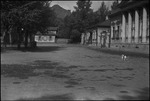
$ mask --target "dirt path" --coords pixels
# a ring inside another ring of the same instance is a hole
[[[80,46],[62,45],[53,45],[49,47],[42,47],[35,50],[21,51],[16,51],[12,50],[1,54],[1,96],[2,100],[25,100],[30,99],[34,100],[47,99],[63,99],[68,100],[72,99],[89,100],[95,100],[112,99],[116,100],[127,99],[149,99],[148,93],[149,89],[149,59],[140,57],[128,57],[126,61],[121,60],[121,56],[117,55],[109,54],[85,48]]]

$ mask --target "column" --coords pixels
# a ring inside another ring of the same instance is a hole
[[[126,30],[125,23],[126,21],[125,16],[126,15],[122,14],[122,30],[121,35],[122,39],[122,43],[125,43],[125,28]]]
[[[117,33],[118,27],[116,23],[115,26],[115,41],[114,39],[115,43],[117,42],[118,44],[118,38],[117,40],[118,35],[118,31]]]
[[[110,35],[111,41],[111,43],[114,43],[114,39],[113,40],[112,38],[114,38],[114,26],[112,24],[111,26],[111,37]]]
[[[128,14],[128,43],[131,43],[131,31],[132,19],[130,11]]]
[[[9,44],[11,45],[12,44],[12,40],[11,31],[9,34]]]
[[[83,44],[83,32],[81,35],[81,44]]]
[[[96,46],[96,28],[94,31],[94,43],[95,41],[94,45]]]
[[[138,10],[135,10],[135,43],[138,43],[139,33],[139,15]]]
[[[96,30],[96,47],[98,44],[98,27]]]
[[[143,27],[142,38],[142,42],[144,42],[145,44],[146,40],[146,34],[147,30],[146,32],[147,28],[147,13],[146,8],[143,8]]]
[[[111,38],[113,38],[113,26],[111,24]]]
[[[97,37],[98,43],[97,43],[99,47],[100,43],[100,28],[98,28],[97,31]]]

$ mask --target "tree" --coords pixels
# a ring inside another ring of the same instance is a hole
[[[68,38],[72,39],[73,42],[80,42],[80,37],[82,32],[83,33],[89,25],[90,20],[89,18],[92,11],[91,7],[90,9],[92,2],[89,0],[82,0],[84,1],[78,0],[77,2],[77,6],[73,7],[75,8],[75,11],[72,12],[71,15],[65,17],[64,22],[63,28],[64,28],[63,32],[65,32],[64,36]]]
[[[116,8],[119,3],[118,2],[118,0],[115,0],[112,5],[111,8],[111,10],[117,9]]]
[[[73,43],[77,43],[81,41],[80,34],[80,33],[77,29],[73,29],[72,31],[71,29],[71,35],[70,36],[72,44]]]
[[[14,1],[16,2],[8,1],[1,1],[1,8],[2,6],[1,13],[1,23],[2,27],[1,28],[3,29],[3,33],[4,33],[8,32],[10,28],[15,31],[16,31],[16,35],[14,36],[18,36],[18,49],[20,46],[20,44],[23,39],[23,36],[25,39],[25,46],[26,48],[28,44],[28,40],[29,35],[30,37],[38,31],[40,30],[40,31],[44,32],[47,27],[51,25],[54,25],[55,16],[54,13],[49,6],[51,4],[47,1]],[[6,36],[6,34],[2,34],[5,36]],[[23,28],[23,32],[22,30]]]
[[[92,11],[91,7],[90,9],[92,2],[89,0],[85,0],[81,1],[83,0],[78,0],[77,2],[77,6],[74,7],[76,11],[75,11],[77,23],[75,24],[77,24],[76,27],[80,33],[83,33],[89,25],[88,17]]]
[[[106,20],[106,17],[110,12],[108,8],[107,6],[106,8],[105,2],[102,2],[100,8],[95,12],[96,14],[95,13],[96,17],[95,22],[100,23],[101,23],[101,22]]]

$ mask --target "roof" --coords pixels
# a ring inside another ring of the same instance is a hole
[[[37,34],[35,35],[40,36],[58,36],[55,34],[39,34],[41,35]]]
[[[110,20],[105,20],[104,22],[97,24],[87,28],[88,30],[93,29],[99,27],[110,27],[111,25],[111,24]]]
[[[99,27],[110,27],[111,24],[110,20],[105,20],[105,21],[97,25]]]
[[[57,30],[58,30],[58,27],[48,27],[47,30],[54,30],[52,31]]]
[[[36,34],[37,35],[41,35],[42,34],[39,30]]]
[[[115,8],[117,9],[112,10],[110,15],[108,16],[111,16],[117,14],[121,12],[121,9],[119,8]]]
[[[110,15],[108,16],[110,17],[114,15],[119,14],[124,11],[125,11],[138,7],[142,6],[149,3],[149,0],[122,0],[120,4],[118,4],[116,9],[112,10]]]

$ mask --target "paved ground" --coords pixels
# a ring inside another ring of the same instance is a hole
[[[82,47],[77,45],[64,45],[52,44],[49,46],[43,46],[38,48],[34,50],[21,50],[19,51],[15,50],[11,50],[1,53],[1,100],[15,100],[19,101],[28,100],[35,100],[35,101],[43,99],[45,100],[48,99],[56,100],[54,99],[70,100],[74,99],[75,100],[109,100],[107,99],[114,100],[122,100],[122,99],[126,100],[133,99],[133,100],[138,99],[149,99],[149,58],[145,57],[138,57],[138,54],[133,56],[128,56],[126,62],[121,59],[121,53],[117,52],[118,54],[111,52],[107,52],[96,50],[90,49],[86,47]]]

